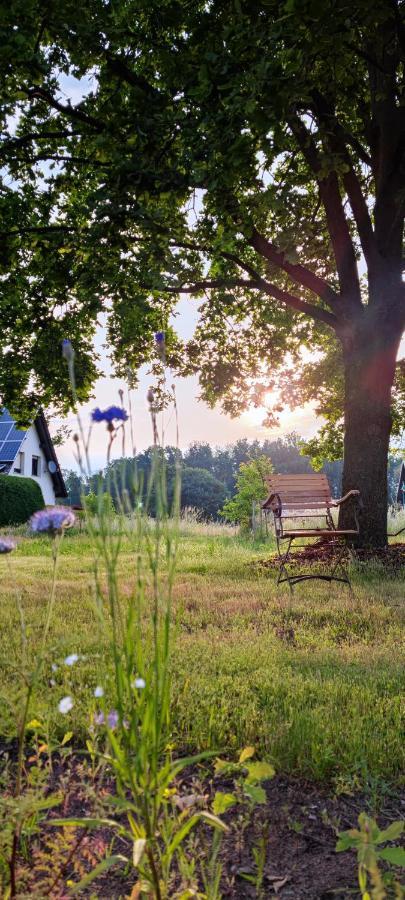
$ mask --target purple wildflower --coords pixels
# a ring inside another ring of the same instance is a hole
[[[33,514],[29,522],[31,530],[35,532],[40,532],[61,533],[66,528],[73,526],[75,523],[75,517],[73,513],[69,508],[61,506],[54,506],[56,507],[41,510]]]
[[[72,344],[69,339],[62,339],[62,355],[68,362],[74,359],[74,349]]]
[[[103,712],[98,712],[94,714],[94,723],[96,726],[100,726],[105,724],[105,717]]]
[[[103,411],[98,408],[94,410],[91,417],[94,422],[103,422],[112,423],[114,419],[117,420],[125,421],[129,418],[127,412],[123,409],[117,406],[112,406]]]
[[[15,541],[11,538],[4,537],[6,538],[0,538],[0,554],[12,552],[17,546]]]
[[[108,713],[107,720],[108,727],[112,730],[115,729],[118,724],[119,720],[118,712],[117,711],[113,709]]]

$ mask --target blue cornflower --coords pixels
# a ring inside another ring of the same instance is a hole
[[[38,511],[31,516],[29,523],[31,530],[35,532],[41,532],[60,533],[66,528],[73,526],[75,523],[75,517],[73,513],[69,508],[61,506],[55,506],[55,507]]]
[[[166,348],[165,341],[165,334],[162,330],[155,333],[155,345],[159,358],[164,362]]]
[[[71,361],[74,357],[74,349],[72,344],[69,339],[62,339],[62,355],[67,361]]]
[[[101,410],[97,407],[93,412],[91,417],[94,422],[103,422],[112,423],[114,419],[117,420],[125,421],[128,419],[128,415],[125,410],[117,406],[111,406],[105,410]]]

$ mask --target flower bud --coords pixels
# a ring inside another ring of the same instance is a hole
[[[74,357],[74,349],[72,344],[69,339],[62,339],[62,355],[68,362],[73,361]]]

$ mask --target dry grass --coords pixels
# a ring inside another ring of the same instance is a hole
[[[242,539],[223,525],[216,531],[193,522],[182,525],[175,593],[176,635],[173,650],[173,724],[177,744],[198,748],[237,748],[251,741],[282,770],[352,785],[398,779],[403,768],[403,728],[404,652],[403,639],[404,579],[381,577],[381,568],[368,567],[366,575],[353,571],[354,595],[345,588],[314,582],[298,587],[292,599],[287,588],[276,589],[274,572],[260,572],[252,563],[267,556],[272,547]],[[92,702],[92,688],[97,684],[106,649],[97,628],[93,599],[93,555],[88,535],[68,534],[62,545],[48,672],[36,699],[36,714],[46,718],[51,734],[71,726],[80,742],[84,740]],[[14,665],[18,655],[19,635],[14,586],[21,590],[33,647],[50,583],[51,560],[48,539],[23,537],[12,559],[12,575],[4,558],[0,559],[2,619],[0,657],[3,679],[1,706],[2,732],[11,735],[15,722],[14,705],[18,701]],[[124,603],[132,594],[136,575],[128,542],[124,544],[119,566]],[[57,702],[67,692],[75,697],[74,715],[68,724],[57,712]],[[84,657],[72,670],[58,664],[72,651]],[[50,661],[59,665],[52,688]]]

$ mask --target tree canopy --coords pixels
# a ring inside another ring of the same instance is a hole
[[[79,17],[75,2],[44,6],[40,0],[13,1],[3,10],[1,53],[3,138],[0,146],[3,171],[0,202],[2,240],[1,393],[15,410],[25,401],[56,402],[65,409],[71,399],[57,349],[64,335],[75,343],[79,392],[86,397],[96,373],[91,335],[102,310],[108,310],[109,346],[121,375],[153,356],[153,332],[166,324],[177,297],[186,293],[202,299],[200,324],[193,339],[184,346],[171,330],[167,340],[169,362],[182,372],[199,371],[203,396],[233,412],[263,399],[287,353],[291,364],[282,383],[283,402],[300,402],[316,395],[319,408],[338,428],[342,417],[342,378],[336,332],[344,332],[347,308],[360,311],[367,294],[364,279],[358,276],[357,263],[361,252],[370,266],[379,248],[400,266],[403,215],[404,97],[403,59],[405,26],[403,4],[384,0],[278,2],[130,2],[113,4],[84,0]],[[378,174],[378,124],[381,104],[393,119],[391,157]],[[379,191],[389,191],[398,219],[387,229],[378,219]],[[318,362],[298,365],[303,346],[318,351]],[[375,202],[374,231],[368,209]]]

